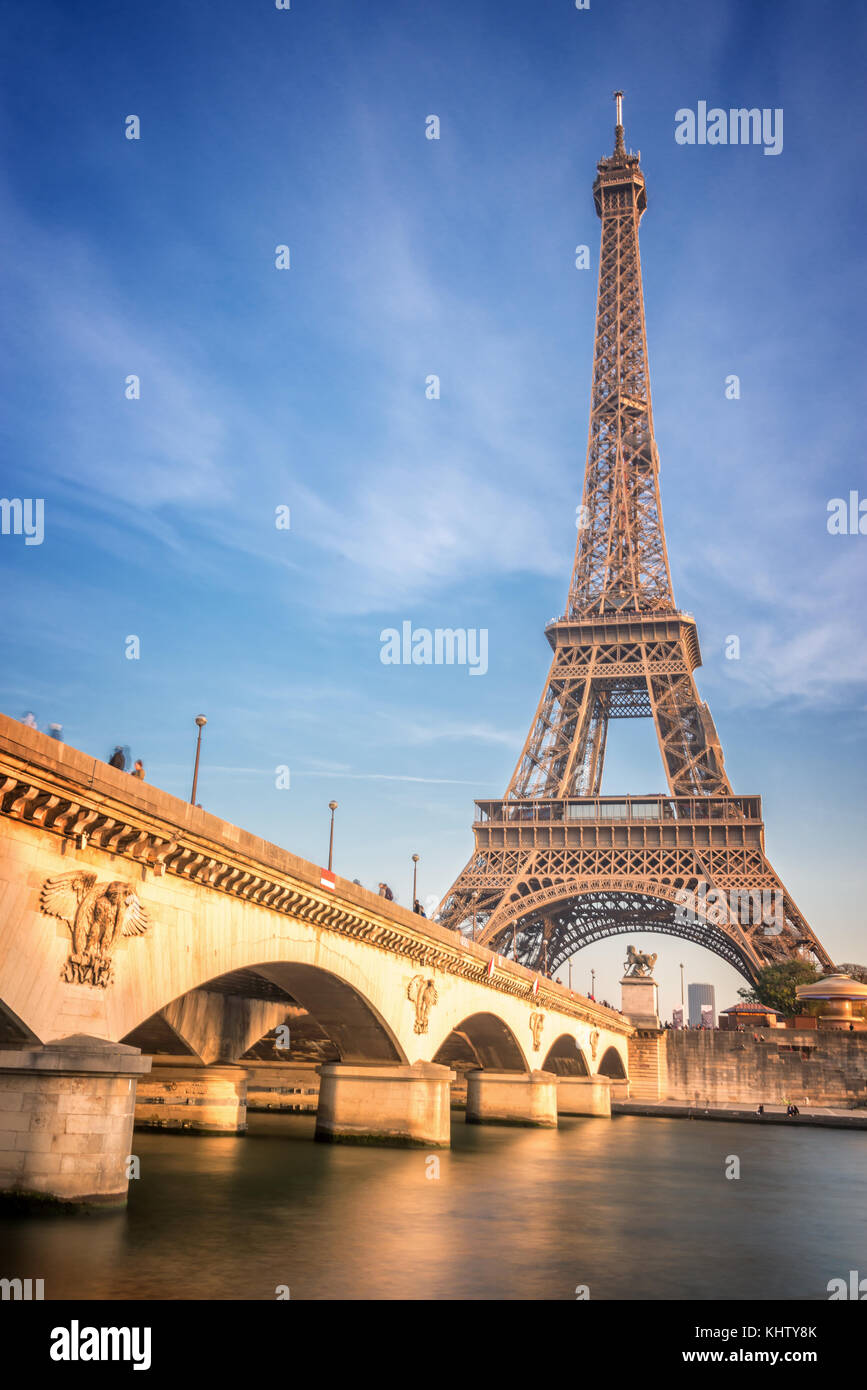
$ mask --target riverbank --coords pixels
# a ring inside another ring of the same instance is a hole
[[[867,1109],[858,1111],[824,1107],[799,1107],[799,1115],[792,1117],[787,1116],[785,1105],[765,1105],[764,1115],[756,1115],[755,1106],[749,1107],[736,1104],[727,1105],[715,1103],[707,1107],[674,1101],[612,1101],[612,1114],[655,1117],[748,1122],[758,1125],[783,1124],[790,1126],[814,1126],[856,1129],[867,1129]]]

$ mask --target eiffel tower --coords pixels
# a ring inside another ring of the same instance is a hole
[[[554,654],[547,683],[507,792],[501,800],[476,802],[475,852],[437,910],[439,922],[550,976],[581,947],[615,934],[659,931],[696,942],[715,952],[751,981],[763,966],[796,958],[832,967],[831,961],[765,855],[761,797],[732,794],[715,725],[692,677],[701,660],[695,620],[675,606],[662,517],[650,391],[638,230],[647,199],[639,155],[626,152],[622,119],[622,93],[616,93],[615,153],[599,161],[592,194],[602,227],[589,440],[576,555],[565,613],[544,629]],[[668,782],[668,795],[600,796],[609,720],[652,717]]]

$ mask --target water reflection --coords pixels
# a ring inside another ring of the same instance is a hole
[[[126,1212],[90,1218],[9,1220],[0,1224],[5,1273],[45,1279],[45,1297],[273,1299],[277,1285],[289,1285],[293,1299],[574,1298],[576,1285],[589,1284],[592,1298],[825,1298],[827,1279],[867,1265],[867,1133],[631,1118],[562,1120],[558,1132],[468,1126],[455,1114],[452,1151],[438,1151],[439,1177],[432,1180],[426,1152],[314,1144],[312,1116],[253,1115],[246,1139],[143,1133],[134,1137],[143,1168]],[[727,1181],[724,1168],[731,1153],[741,1158],[741,1179]]]

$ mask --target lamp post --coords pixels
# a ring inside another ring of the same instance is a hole
[[[197,715],[195,719],[198,730],[193,778],[190,803],[196,805],[197,782],[199,767],[202,730],[208,721],[204,715]]]
[[[334,814],[339,804],[333,800],[328,803],[331,814],[328,862],[328,870],[330,873],[332,869],[333,853],[334,831]]]
[[[411,856],[413,864],[413,878],[412,901],[412,908],[414,910],[417,899],[417,867],[420,857],[416,852]]]
[[[595,999],[595,970],[591,970],[591,998]]]
[[[571,956],[568,962],[568,986],[571,992],[572,984],[572,961]]]
[[[681,1028],[686,1029],[686,1021],[684,995],[684,965],[682,962],[679,967],[681,974],[681,995],[682,1017]]]

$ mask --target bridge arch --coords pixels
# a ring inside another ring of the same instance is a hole
[[[529,1062],[514,1033],[507,1023],[494,1013],[478,1012],[466,1017],[450,1029],[440,1040],[431,1058],[434,1063],[468,1065],[488,1070],[525,1072],[530,1069]]]
[[[612,1045],[606,1049],[601,1059],[598,1070],[599,1075],[609,1077],[613,1079],[624,1080],[628,1077],[627,1069],[621,1053],[616,1046]]]
[[[584,1054],[574,1037],[570,1034],[564,1032],[552,1043],[542,1063],[542,1070],[561,1076],[590,1076],[591,1072]]]
[[[276,960],[257,963],[204,980],[166,1004],[126,1033],[124,1041],[151,1051],[147,1040],[159,1036],[159,1025],[167,1025],[192,1051],[207,1061],[217,1060],[217,1049],[222,1048],[221,1060],[236,1060],[271,1030],[292,1007],[300,1005],[333,1046],[341,1062],[358,1063],[406,1064],[408,1059],[399,1038],[363,990],[334,972],[308,963]]]
[[[29,1044],[38,1044],[39,1040],[37,1036],[9,1006],[0,998],[0,1047],[7,1046],[16,1047]]]
[[[337,1048],[342,1062],[375,1061],[405,1063],[409,1060],[397,1036],[387,1021],[363,992],[344,978],[321,967],[298,963],[280,962],[259,967],[260,973],[282,988],[302,1005],[323,1029]]]

